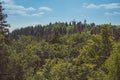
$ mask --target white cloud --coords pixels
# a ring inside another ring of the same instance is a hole
[[[93,8],[97,9],[100,8],[111,9],[120,8],[120,4],[118,3],[111,3],[107,4],[100,4],[98,5],[94,4],[84,5],[83,7],[89,8]]]
[[[36,9],[32,7],[25,8],[24,6],[12,4],[7,4],[3,5],[6,6],[4,7],[10,10],[16,10],[29,11],[35,11]]]
[[[6,3],[2,6],[6,8],[6,12],[9,14],[15,15],[13,14],[15,14],[23,16],[40,16],[44,14],[44,12],[40,11],[38,10],[40,9],[36,9],[32,7],[23,7],[25,6],[15,4],[13,0],[2,0]]]
[[[30,8],[27,8],[27,10],[33,11],[37,10],[36,9],[32,7],[28,7]]]
[[[23,16],[28,16],[28,14],[24,11],[18,10],[14,11],[16,10],[8,10],[8,13],[11,14],[17,14]]]
[[[14,0],[2,0],[6,3],[2,6],[5,7],[8,14],[15,14],[23,16],[40,16],[44,14],[43,10],[44,11],[51,11],[53,10],[47,7],[41,7],[38,9],[31,7],[25,7],[21,5],[18,5],[14,3]]]
[[[105,15],[120,15],[120,12],[113,12],[109,13],[111,12],[106,12]]]
[[[36,9],[32,7],[25,8],[24,6],[12,4],[5,4],[4,7],[8,10],[5,10],[9,13],[7,14],[17,14],[23,16],[28,16],[31,15],[27,13],[29,12],[34,13],[32,12],[37,10]]]
[[[90,4],[84,7],[89,8],[98,8],[100,7],[94,4]]]
[[[52,9],[48,7],[40,7],[39,10],[44,11],[52,11]]]
[[[44,12],[40,12],[40,13],[33,14],[30,16],[40,16],[44,14]]]
[[[106,4],[100,5],[106,8],[107,9],[111,9],[120,8],[120,5],[117,3],[113,3],[109,4]]]
[[[8,13],[11,14],[15,14],[23,16],[29,16],[27,17],[32,16],[41,16],[45,13],[44,12],[34,13],[29,14],[25,11],[18,10],[14,11],[16,10],[8,10]]]

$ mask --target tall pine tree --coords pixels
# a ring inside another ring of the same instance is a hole
[[[7,68],[8,70],[8,64],[9,58],[8,60],[9,55],[8,50],[8,40],[9,28],[8,30],[9,24],[6,23],[8,22],[4,20],[7,18],[7,14],[5,14],[3,13],[4,9],[2,6],[2,2],[0,0],[0,80],[7,80],[8,73]]]

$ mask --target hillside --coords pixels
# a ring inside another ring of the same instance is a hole
[[[2,62],[6,63],[5,65],[1,66],[1,67],[6,75],[1,76],[6,79],[15,80],[97,80],[119,80],[120,78],[120,70],[119,72],[120,64],[120,30],[119,26],[115,26],[107,24],[101,25],[77,23],[73,24],[63,23],[58,22],[60,23],[53,23],[55,24],[50,23],[49,25],[43,26],[39,25],[34,27],[28,27],[14,30],[11,34],[11,39],[9,44],[5,44],[1,45],[3,54],[2,54],[1,58]],[[1,43],[4,43],[2,35],[1,34],[0,38]]]
[[[120,80],[120,0],[62,0],[6,0],[0,0],[0,80]],[[32,25],[26,27],[23,25]],[[11,16],[7,19],[5,19],[9,16],[7,15]],[[74,21],[68,21],[72,19]],[[80,21],[85,20],[82,22]]]

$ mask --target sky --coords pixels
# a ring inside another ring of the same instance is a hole
[[[8,14],[7,22],[11,25],[10,29],[12,32],[12,30],[33,25],[41,24],[44,25],[51,23],[49,22],[53,22],[53,23],[57,21],[64,22],[69,22],[73,20],[79,21],[83,21],[82,22],[86,19],[88,24],[93,22],[97,24],[101,24],[110,23],[114,25],[120,25],[120,0],[1,0],[5,9],[4,13]]]

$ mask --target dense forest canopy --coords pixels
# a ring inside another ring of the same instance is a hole
[[[2,63],[0,69],[5,74],[0,74],[0,78],[3,80],[119,80],[120,78],[120,30],[120,26],[114,25],[109,24],[95,25],[95,23],[87,24],[88,23],[76,22],[74,21],[69,23],[65,22],[61,22],[51,23],[48,25],[41,26],[43,25],[30,26],[12,31],[7,38],[9,42],[10,43],[5,43],[4,38],[5,40],[4,34],[0,34],[0,47],[1,49],[0,54],[0,58]],[[2,64],[5,63],[4,65]]]
[[[42,38],[48,41],[49,40],[51,40],[47,38],[50,38],[51,36],[51,38],[56,35],[56,37],[60,37],[65,35],[69,35],[72,34],[85,32],[85,33],[87,32],[91,34],[100,34],[101,26],[103,25],[97,25],[94,23],[87,24],[85,19],[83,23],[81,22],[82,21],[78,22],[74,20],[70,22],[60,22],[50,23],[47,25],[39,25],[41,24],[34,26],[29,26],[24,28],[16,29],[11,32],[11,37],[15,39],[19,36],[18,35],[34,36],[35,37]],[[120,37],[120,25],[113,25],[109,24],[110,28],[111,36],[112,36],[116,39],[114,40],[118,40]]]
[[[10,25],[5,20],[7,16],[8,15],[1,12],[5,9],[2,8],[1,1],[0,3],[0,80],[120,80],[120,26],[118,25],[105,24],[97,25],[94,23],[88,24],[86,20],[82,23],[83,22],[76,22],[75,20],[71,22],[60,22],[50,23],[47,25],[41,26],[43,25],[30,26],[19,29],[14,30],[11,32],[9,32],[9,27]]]

